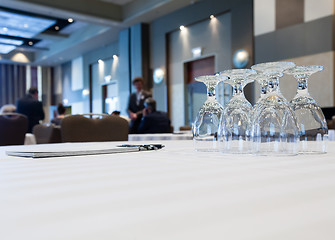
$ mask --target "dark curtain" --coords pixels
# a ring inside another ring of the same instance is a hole
[[[22,97],[26,94],[26,66],[21,65],[5,64],[0,64],[0,107],[6,104],[14,104],[15,106],[17,99],[18,99]]]

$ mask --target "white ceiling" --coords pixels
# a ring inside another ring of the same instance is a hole
[[[150,22],[155,19],[195,2],[194,0],[82,0],[78,1],[64,0],[0,0],[0,7],[4,7],[34,13],[66,19],[69,17],[75,18],[75,24],[70,25],[68,28],[63,30],[56,35],[41,34],[37,36],[46,40],[39,44],[49,49],[45,50],[37,50],[34,52],[35,58],[33,64],[50,65],[56,65],[72,59],[92,50],[111,43],[117,41],[120,30],[141,22]],[[0,61],[7,61],[12,58],[13,52],[7,56],[0,56]],[[19,51],[33,51],[35,50],[26,48]]]

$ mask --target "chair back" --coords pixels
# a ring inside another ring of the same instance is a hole
[[[88,142],[111,141],[128,141],[128,130],[129,132],[128,122],[124,119],[118,116],[108,116],[98,119],[87,118],[82,115],[71,115],[64,118],[61,123],[61,133],[63,142]]]
[[[61,133],[60,127],[52,124],[50,125],[39,124],[34,126],[32,131],[36,139],[36,143],[38,144],[55,143],[60,143],[62,142]]]
[[[25,136],[26,133],[28,128],[28,121],[27,117],[21,114],[15,113],[3,113],[5,114],[0,114],[0,146],[11,145],[22,145],[24,144]]]

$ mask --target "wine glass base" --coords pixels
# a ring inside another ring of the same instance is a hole
[[[299,151],[299,142],[284,142],[286,141],[281,142],[275,141],[271,141],[273,142],[266,142],[258,143],[260,142],[255,143],[254,141],[254,149],[253,153],[256,155],[271,156],[291,156],[298,155]]]
[[[251,154],[252,152],[252,142],[243,140],[233,140],[231,141],[220,141],[219,144],[219,151],[224,154]]]
[[[212,138],[203,138],[201,139],[193,139],[193,143],[195,151],[202,152],[217,152],[219,151],[217,141]]]
[[[324,134],[323,140],[319,141],[312,141],[300,140],[299,153],[300,154],[322,154],[327,153],[327,147],[328,143],[327,138]]]

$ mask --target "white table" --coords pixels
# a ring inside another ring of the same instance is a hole
[[[160,140],[192,140],[193,138],[193,136],[191,132],[179,132],[177,133],[168,133],[150,134],[129,134],[128,136],[128,140],[131,141],[141,141]]]
[[[7,240],[57,240],[61,239],[76,240],[106,239],[125,240],[199,240],[209,239],[248,240],[317,240],[335,240],[335,142],[330,142],[329,153],[322,155],[300,155],[293,157],[264,157],[244,155],[224,155],[217,153],[198,153],[193,151],[192,141],[186,141],[164,141],[166,148],[157,151],[102,155],[52,158],[37,160],[15,157],[9,157],[4,154],[5,149],[28,149],[44,146],[47,150],[55,147],[64,148],[65,144],[35,145],[16,147],[0,147],[0,239]],[[91,143],[83,143],[82,147],[86,149]],[[94,143],[101,146],[115,143]]]

